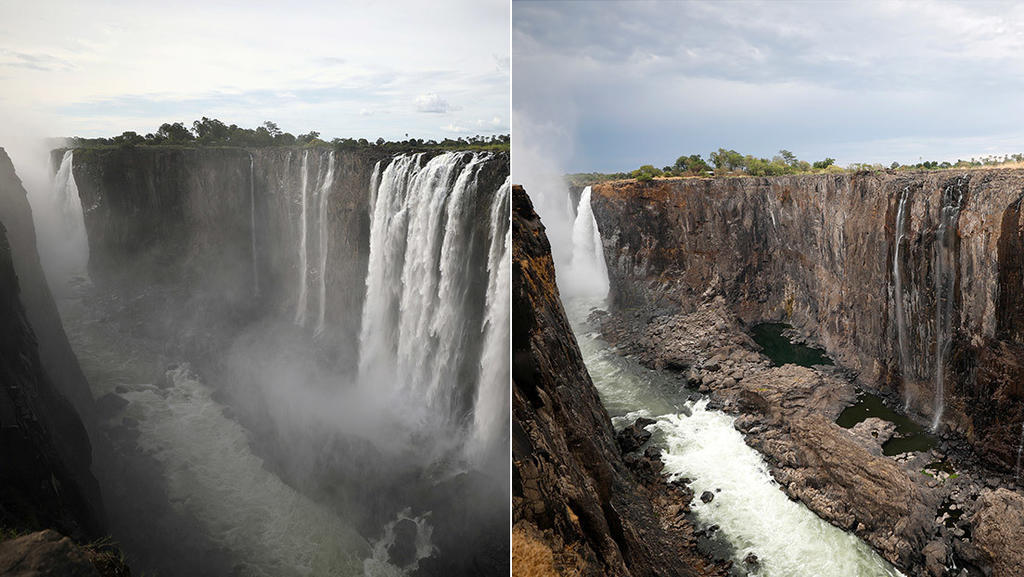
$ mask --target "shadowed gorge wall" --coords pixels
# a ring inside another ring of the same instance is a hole
[[[685,179],[610,182],[593,186],[593,209],[602,234],[615,305],[621,308],[640,307],[648,311],[691,310],[708,295],[722,294],[744,321],[784,320],[817,337],[842,364],[859,372],[859,379],[870,385],[900,391],[912,409],[931,419],[943,407],[942,421],[963,432],[994,463],[1013,468],[1024,414],[1020,385],[1021,341],[1015,320],[1022,314],[1020,199],[1024,193],[1024,173],[1011,170],[984,170],[971,172],[869,173],[753,178]],[[896,300],[901,297],[906,330],[902,366]],[[895,238],[903,231],[898,253]]]
[[[0,445],[0,527],[21,530],[56,529],[77,539],[94,539],[102,533],[104,524],[98,484],[90,471],[92,448],[83,421],[62,393],[65,389],[75,394],[85,407],[91,406],[92,400],[63,331],[38,261],[31,215],[24,191],[7,155],[0,148],[0,327]]]

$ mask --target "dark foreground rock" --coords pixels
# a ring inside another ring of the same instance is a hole
[[[99,577],[99,573],[93,565],[84,551],[68,538],[49,529],[0,543],[0,574],[13,577]]]
[[[670,486],[658,477],[634,473],[623,459],[610,420],[589,377],[558,296],[549,245],[543,227],[522,187],[513,188],[513,331],[512,335],[513,411],[512,434],[513,485],[513,575],[577,574],[587,576],[610,575],[669,575],[688,576],[725,574],[723,566],[703,558],[696,552],[692,527],[686,517],[692,495],[676,486]],[[638,462],[648,462],[657,456],[633,453]],[[633,438],[628,446],[641,446]]]
[[[97,544],[85,546],[78,545],[70,539],[52,530],[45,530],[0,542],[0,574],[9,577],[131,577],[130,569],[124,564],[122,555],[111,546]]]

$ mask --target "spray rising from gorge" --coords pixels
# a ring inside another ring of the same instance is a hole
[[[56,198],[75,198],[89,207],[76,220],[92,248],[89,269],[96,281],[60,303],[63,317],[96,397],[109,407],[99,427],[114,441],[105,465],[129,470],[124,479],[101,475],[105,490],[126,494],[110,511],[116,535],[142,567],[181,568],[182,549],[219,551],[194,568],[200,575],[228,571],[242,560],[253,574],[441,574],[462,569],[507,535],[507,511],[495,495],[507,490],[507,430],[509,246],[507,156],[483,152],[417,153],[375,158],[312,147],[274,150],[90,151],[85,160],[67,150],[53,188]],[[307,537],[286,536],[289,516],[272,513],[283,502],[312,520]],[[133,502],[166,500],[149,528],[133,515]],[[107,330],[102,318],[152,327],[142,334]],[[196,443],[201,436],[224,440],[204,451]],[[122,220],[124,205],[136,206],[134,221]],[[254,479],[254,486],[224,481],[237,475]],[[238,516],[240,509],[255,512],[248,520]],[[165,166],[177,177],[154,173]],[[299,541],[317,544],[306,553]],[[151,303],[139,311],[130,302]]]

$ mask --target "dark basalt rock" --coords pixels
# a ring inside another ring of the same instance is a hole
[[[724,565],[705,558],[696,551],[693,528],[680,513],[687,510],[689,494],[665,483],[660,477],[637,475],[626,462],[650,462],[650,457],[633,452],[622,457],[612,424],[591,381],[559,299],[549,245],[543,227],[522,187],[514,186],[512,201],[513,276],[512,281],[512,342],[513,410],[512,433],[513,486],[513,540],[539,541],[551,552],[557,570],[588,576],[621,575],[724,575]],[[518,571],[513,558],[513,575]]]
[[[650,440],[652,433],[644,428],[656,422],[652,419],[641,417],[632,424],[618,432],[616,436],[616,440],[623,454],[632,452],[638,449]]]
[[[34,242],[21,237],[18,244],[9,243],[5,223],[0,225],[0,327],[0,399],[0,527],[26,530],[54,528],[77,539],[95,538],[102,533],[104,522],[98,485],[90,470],[92,451],[86,429],[72,405],[60,392],[51,375],[67,375],[49,371],[42,359],[41,346],[21,298],[28,294],[44,291],[30,296],[40,308],[48,298],[55,315],[55,308],[39,272],[41,287],[21,285],[21,280],[34,278],[29,272],[19,275],[16,267],[30,268],[30,262],[38,263]],[[19,217],[11,213],[11,194],[24,201],[24,192],[5,153],[0,148],[0,197],[4,206],[0,213],[5,218],[15,217],[20,236],[25,234],[26,221],[31,225],[31,215],[25,202]],[[59,347],[51,343],[49,359],[57,359]],[[64,338],[63,329],[58,333],[46,333],[46,339]],[[32,250],[32,255],[16,254],[20,251]]]
[[[392,564],[401,567],[409,566],[416,558],[416,545],[415,541],[417,529],[415,522],[408,519],[402,519],[394,525],[394,543],[389,547],[388,552]]]

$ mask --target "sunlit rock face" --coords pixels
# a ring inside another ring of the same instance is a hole
[[[1024,172],[1007,170],[906,173],[890,172],[758,178],[682,179],[594,184],[591,203],[603,240],[614,303],[618,306],[692,310],[709,295],[721,295],[745,322],[784,320],[815,336],[840,363],[857,371],[863,383],[898,391],[921,420],[963,431],[993,463],[1012,469],[1020,441],[1018,428],[1009,425],[1024,420],[1021,381],[1024,303],[1020,249],[1024,246],[1020,205],[1024,187]]]

